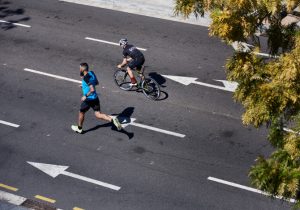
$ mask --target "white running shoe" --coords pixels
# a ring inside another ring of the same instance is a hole
[[[117,118],[113,118],[113,123],[116,127],[118,130],[119,132],[122,128],[122,125],[121,124]]]
[[[76,125],[72,125],[71,127],[73,131],[74,131],[81,134],[83,131],[83,129],[78,129],[80,128]]]

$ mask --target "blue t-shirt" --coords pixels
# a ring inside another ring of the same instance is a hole
[[[93,71],[90,71],[83,77],[82,82],[82,90],[84,97],[89,91],[90,93],[90,85],[93,85],[95,91],[89,94],[86,100],[93,100],[97,98],[98,96],[96,92],[96,90],[95,86],[98,85],[98,81],[96,76]]]

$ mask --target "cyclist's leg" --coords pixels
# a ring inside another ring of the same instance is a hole
[[[132,85],[133,84],[137,84],[137,81],[133,74],[132,70],[128,65],[127,70],[128,74],[131,80]]]

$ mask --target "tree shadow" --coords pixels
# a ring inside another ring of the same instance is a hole
[[[118,114],[114,114],[112,115],[117,116],[118,119],[123,126],[130,123],[131,121],[131,117],[134,111],[134,107],[128,107],[120,113]],[[95,126],[95,127],[83,131],[83,134],[100,129],[100,128],[111,127],[111,130],[116,131],[124,134],[128,136],[129,139],[131,139],[134,137],[134,133],[126,131],[124,128],[120,131],[117,130],[113,123],[110,122],[105,124]]]
[[[24,18],[25,12],[26,11],[22,8],[11,8],[13,7],[9,1],[2,1],[0,0],[0,20],[1,18],[0,27],[1,29],[8,30],[17,27],[14,23],[18,23],[30,20],[30,17],[26,16]],[[7,19],[9,17],[12,19]],[[21,16],[23,17],[18,17]]]

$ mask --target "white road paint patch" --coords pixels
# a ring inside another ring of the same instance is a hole
[[[0,201],[5,201],[11,204],[19,206],[27,200],[27,199],[21,196],[15,195],[4,191],[0,191]]]
[[[297,132],[291,129],[287,128],[283,128],[283,130],[290,133],[299,134],[299,132]]]
[[[212,181],[226,185],[241,189],[252,192],[264,195],[270,196],[271,195],[267,193],[257,189],[245,186],[235,183],[231,182],[216,178],[212,177],[208,177],[207,179],[211,181]],[[288,199],[287,201],[292,203],[296,203],[296,200],[294,199]],[[275,198],[282,199],[284,199],[280,196],[276,196]]]
[[[65,77],[56,75],[43,72],[31,69],[26,68],[23,70],[29,72],[42,75],[58,79],[72,82],[81,84],[82,82],[79,80],[72,79]]]
[[[92,38],[88,37],[84,38],[87,40],[95,41],[98,42],[112,45],[117,46],[121,47],[120,46],[119,43],[112,42],[99,39]],[[147,49],[138,47],[136,48],[142,51],[147,51]]]
[[[225,80],[216,80],[214,81],[222,82],[224,86],[228,91],[233,92],[237,89],[238,85],[238,84],[239,83]]]
[[[2,124],[13,127],[17,128],[21,126],[13,123],[11,123],[6,121],[0,120],[0,124]]]
[[[11,22],[3,20],[0,20],[0,23],[5,23],[14,25],[24,27],[29,28],[32,26],[23,24]]]
[[[162,75],[162,76],[177,82],[187,86],[188,85],[192,84],[196,84],[202,86],[208,87],[216,89],[224,90],[225,91],[234,92],[238,86],[238,83],[224,80],[216,80],[214,81],[222,82],[224,86],[225,87],[210,84],[197,81],[195,81],[199,78],[191,77],[176,76],[168,75]]]
[[[118,191],[122,188],[121,187],[107,183],[103,182],[93,179],[76,174],[66,171],[69,167],[70,166],[65,166],[49,164],[40,163],[32,162],[27,161],[27,163],[40,170],[50,176],[54,178],[55,178],[59,175],[63,175],[77,179],[83,181],[97,185],[108,188],[114,190]]]

